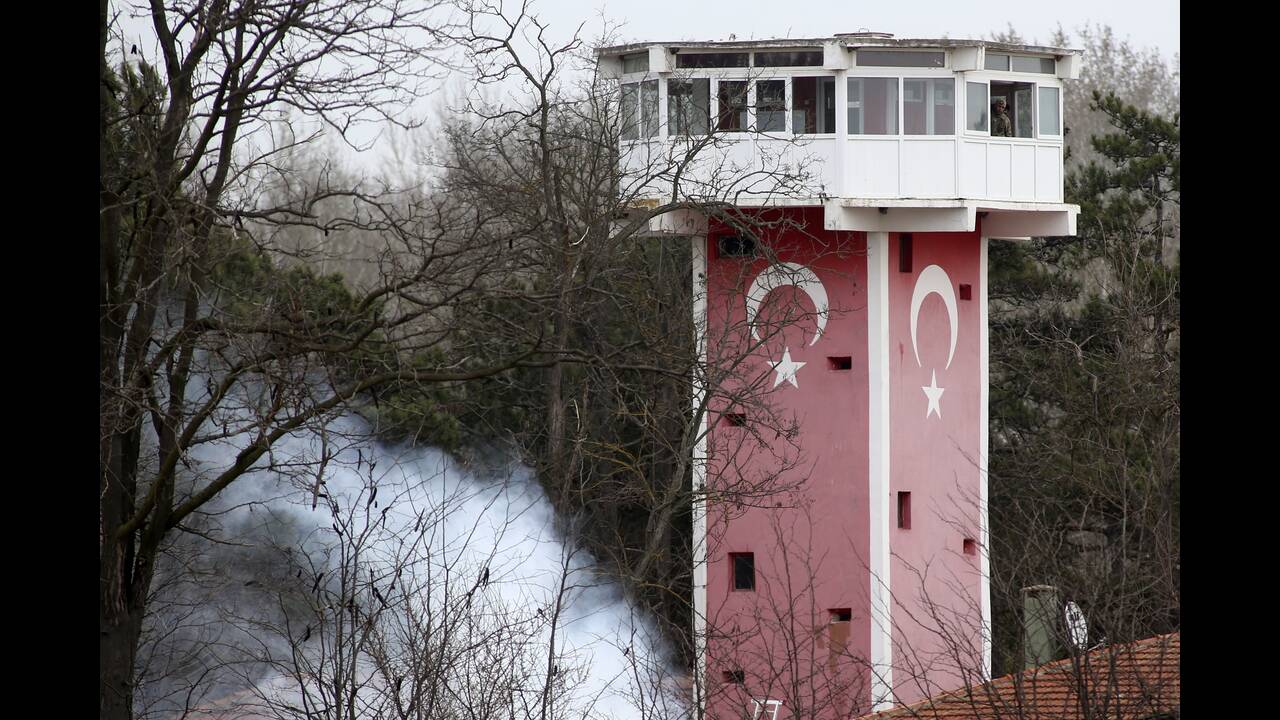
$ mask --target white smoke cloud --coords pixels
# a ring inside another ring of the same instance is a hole
[[[467,631],[515,628],[458,663],[474,662],[479,673],[503,653],[502,642],[511,643],[509,656],[496,659],[518,665],[526,681],[514,690],[510,709],[517,718],[540,701],[548,671],[553,674],[556,699],[552,716],[559,718],[671,718],[688,716],[687,702],[672,680],[677,673],[653,623],[631,606],[617,584],[603,580],[593,572],[594,559],[572,540],[572,531],[557,527],[554,510],[527,466],[502,462],[503,469],[464,467],[438,449],[387,446],[369,441],[364,421],[348,416],[336,419],[321,432],[299,432],[276,444],[267,458],[232,486],[221,501],[227,527],[265,518],[286,518],[300,531],[302,553],[329,570],[323,588],[334,589],[341,559],[358,556],[360,566],[390,603],[428,618],[463,609],[488,619]],[[201,445],[192,458],[202,475],[230,466],[245,438]],[[298,700],[298,686],[271,676],[258,683],[259,691],[291,705]],[[380,682],[371,659],[361,670],[370,683]],[[314,471],[323,464],[319,485]]]

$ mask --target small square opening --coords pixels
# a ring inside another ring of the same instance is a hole
[[[959,300],[968,301],[972,300],[972,288],[970,284],[959,284]]]
[[[827,358],[829,370],[838,371],[847,371],[852,369],[852,356],[832,356]]]
[[[838,608],[829,610],[829,619],[830,623],[850,622],[852,618],[851,608]]]
[[[726,413],[722,416],[721,425],[729,427],[742,427],[746,425],[746,415],[743,413]]]
[[[900,255],[899,260],[899,271],[905,273],[910,273],[912,270],[912,252],[913,238],[912,234],[905,233],[900,235],[899,242]]]
[[[756,254],[756,243],[754,238],[737,235],[720,236],[717,241],[718,257],[736,257],[753,258]]]
[[[735,591],[753,591],[755,588],[754,553],[730,553],[732,577],[732,586]]]
[[[963,542],[963,554],[977,556],[977,544],[975,540],[971,538],[965,538]]]
[[[897,523],[897,527],[903,529],[910,529],[911,525],[911,492],[898,492]]]
[[[722,672],[722,678],[725,683],[732,684],[745,684],[745,673],[741,670],[726,670]]]

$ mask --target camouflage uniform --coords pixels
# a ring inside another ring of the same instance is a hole
[[[992,124],[992,136],[1007,137],[1013,137],[1012,123],[1007,113],[1003,112],[993,113]]]

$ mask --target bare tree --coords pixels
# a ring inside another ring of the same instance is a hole
[[[503,402],[477,410],[473,423],[513,434],[563,514],[577,518],[593,552],[669,625],[669,633],[691,663],[689,589],[691,560],[690,506],[708,490],[692,486],[694,452],[722,413],[754,412],[756,427],[785,429],[790,421],[764,400],[764,375],[742,363],[757,346],[776,337],[786,317],[762,324],[762,338],[745,343],[710,343],[717,356],[706,358],[690,311],[700,291],[690,273],[694,236],[705,237],[708,222],[723,223],[758,241],[762,257],[771,253],[766,237],[798,223],[787,216],[737,207],[813,191],[813,179],[803,165],[803,142],[760,165],[739,166],[722,151],[754,128],[722,128],[705,117],[701,130],[678,136],[673,126],[668,143],[644,138],[671,119],[635,114],[618,81],[593,72],[596,60],[577,36],[558,42],[525,3],[508,12],[493,4],[475,3],[468,16],[467,31],[457,37],[478,66],[476,93],[464,103],[465,116],[447,127],[441,192],[485,219],[513,273],[511,286],[494,291],[492,306],[467,320],[487,342],[539,332],[560,359],[541,369],[486,380]],[[749,500],[765,495],[776,474],[721,490]],[[655,234],[651,228],[675,216],[693,223]],[[729,338],[745,331],[741,319],[715,331]],[[512,292],[525,292],[532,301],[520,308],[510,302]],[[789,320],[814,313],[794,305]],[[487,87],[502,88],[498,100],[480,91]]]
[[[629,524],[615,567],[654,608],[687,612],[687,532],[679,529],[695,495],[689,463],[720,374],[734,369],[732,357],[708,376],[694,351],[687,238],[647,238],[650,220],[673,210],[719,216],[748,233],[786,221],[731,211],[729,199],[744,192],[740,168],[726,168],[714,185],[692,192],[673,182],[669,203],[636,202],[645,176],[619,175],[616,86],[600,80],[575,98],[560,94],[561,64],[583,47],[578,40],[537,46],[544,64],[528,63],[510,40],[517,28],[543,28],[527,13],[507,20],[492,8],[479,8],[455,31],[434,5],[404,7],[395,2],[315,3],[300,0],[267,4],[196,2],[146,8],[159,53],[159,70],[120,41],[118,10],[101,3],[101,507],[101,715],[117,719],[134,713],[136,683],[165,671],[153,652],[164,631],[147,623],[149,603],[184,580],[181,565],[161,567],[160,558],[198,551],[199,540],[180,551],[174,533],[221,543],[215,519],[237,482],[266,471],[309,483],[319,498],[327,454],[303,462],[276,451],[290,436],[311,431],[340,445],[364,430],[332,431],[333,419],[354,408],[373,420],[375,430],[418,421],[408,438],[432,431],[419,401],[460,400],[451,410],[475,431],[503,426],[489,411],[537,408],[546,428],[519,434],[553,499],[596,541]],[[361,181],[323,168],[302,174],[287,156],[320,137],[303,125],[280,124],[278,110],[296,110],[354,144],[352,130],[370,118],[403,122],[396,112],[421,95],[435,68],[423,47],[464,40],[476,59],[499,58],[480,73],[481,80],[519,75],[534,92],[517,110],[486,110],[452,126],[446,181],[434,192]],[[284,233],[320,238],[352,233],[382,245],[357,291],[311,269],[308,243],[284,242]],[[364,689],[359,663],[392,663],[385,643],[356,645],[342,688]],[[244,655],[239,639],[210,663],[255,676],[275,654]],[[267,622],[282,622],[307,607],[307,593],[292,590]],[[754,182],[769,174],[783,193],[797,184],[795,169],[746,170]],[[327,696],[317,688],[317,706],[355,712],[352,692]],[[172,709],[199,705],[205,664]],[[654,172],[667,175],[709,145],[699,140]],[[344,639],[370,638],[376,625],[348,617]],[[608,523],[611,497],[642,512]],[[335,592],[347,598],[378,585],[354,578]],[[625,418],[605,425],[614,435],[591,435],[589,417]],[[199,656],[219,643],[196,635],[192,650]],[[229,450],[223,462],[199,462],[202,453]],[[428,711],[416,694],[402,712]],[[630,324],[640,336],[620,340],[616,330]],[[383,710],[409,696],[381,694]],[[528,378],[546,383],[530,403]],[[693,383],[711,389],[693,406]],[[296,676],[307,667],[305,652],[293,664]],[[243,625],[251,620],[230,608],[228,617]],[[630,489],[619,478],[641,478],[644,484]]]
[[[438,290],[426,306],[385,313],[387,299],[408,294],[425,279],[446,277],[452,293],[465,293],[489,267],[460,249],[442,247],[416,218],[399,215],[381,198],[363,188],[319,185],[297,203],[265,206],[249,191],[274,169],[266,121],[283,109],[297,110],[343,134],[369,119],[388,120],[422,93],[433,67],[423,50],[439,37],[437,6],[391,2],[153,3],[146,9],[160,62],[153,66],[137,48],[118,44],[119,16],[133,8],[100,6],[100,403],[100,615],[101,715],[112,718],[132,716],[135,655],[160,551],[170,533],[187,529],[202,507],[263,460],[282,436],[338,413],[353,396],[392,380],[459,381],[491,374],[529,355],[514,347],[505,357],[430,369],[401,365],[397,344],[430,343],[413,324],[449,293]],[[335,224],[373,228],[417,257],[414,267],[385,268],[377,286],[357,297],[304,271],[281,273],[254,246],[246,220],[308,224],[315,200],[346,197],[353,210]],[[229,465],[182,486],[177,479],[195,449],[253,429],[253,437]]]

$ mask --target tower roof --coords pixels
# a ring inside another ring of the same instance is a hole
[[[838,33],[828,37],[701,41],[683,40],[636,42],[598,48],[595,55],[602,57],[632,53],[654,46],[663,46],[676,51],[683,50],[738,49],[745,50],[783,48],[819,47],[827,43],[842,44],[847,48],[942,48],[983,47],[998,51],[1048,54],[1058,56],[1079,55],[1081,51],[1077,49],[1048,46],[1008,43],[989,40],[949,38],[894,38],[890,33],[870,32]]]

